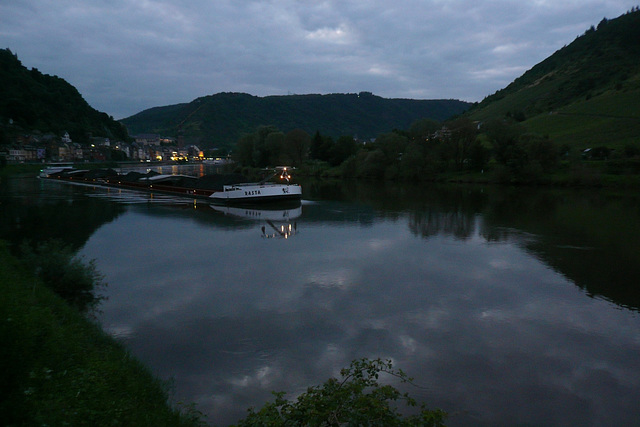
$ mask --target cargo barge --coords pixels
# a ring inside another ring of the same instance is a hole
[[[245,178],[238,174],[214,174],[197,177],[185,175],[176,175],[160,174],[151,170],[144,174],[137,172],[119,173],[113,169],[96,169],[90,170],[78,169],[68,166],[62,167],[58,166],[44,169],[40,172],[39,178],[95,185],[169,194],[193,198],[202,198],[222,204],[255,203],[260,202],[272,202],[282,200],[300,200],[302,195],[301,185],[290,183],[290,172],[292,168],[282,166],[271,169],[271,175],[261,181],[253,183],[244,182]]]

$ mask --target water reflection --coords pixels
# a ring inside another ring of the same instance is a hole
[[[372,218],[397,219],[400,212],[408,214],[408,228],[415,234],[424,238],[448,236],[465,241],[478,234],[488,242],[510,242],[517,245],[563,275],[592,296],[601,296],[625,307],[640,311],[640,289],[637,285],[640,271],[640,198],[634,194],[611,191],[467,186],[438,185],[423,187],[398,186],[391,184],[368,186],[359,183],[341,187],[336,183],[325,186],[319,183],[304,188],[312,196],[320,197],[324,194],[337,194],[339,198],[351,197],[364,205],[363,211]]]
[[[510,425],[522,422],[550,425],[588,425],[612,419],[622,424],[639,415],[634,403],[640,389],[638,374],[638,320],[600,300],[586,299],[567,279],[527,253],[519,237],[508,234],[499,241],[488,242],[481,234],[487,227],[480,222],[464,241],[442,232],[427,239],[408,230],[406,218],[375,220],[364,227],[355,221],[336,221],[336,217],[359,218],[351,204],[315,203],[299,219],[306,231],[288,242],[287,249],[256,244],[254,231],[212,227],[180,221],[180,233],[167,232],[163,237],[149,240],[144,248],[152,248],[156,271],[147,270],[133,273],[126,261],[136,250],[112,251],[109,263],[102,265],[118,284],[105,308],[104,326],[115,332],[125,333],[125,343],[158,372],[175,377],[178,398],[195,400],[219,425],[235,421],[247,407],[269,399],[271,389],[295,393],[330,376],[355,357],[390,357],[426,388],[412,391],[429,403],[454,412],[450,425]],[[148,227],[167,229],[176,222],[162,216],[142,216],[134,211],[95,233],[85,250],[90,251],[119,229],[127,229],[144,219]],[[141,248],[129,237],[117,235],[122,248]],[[180,268],[165,255],[180,252]],[[319,218],[333,218],[330,226]]]
[[[523,196],[515,191],[504,191],[494,198],[484,213],[486,227],[482,233],[489,240],[509,239],[521,234],[536,235],[535,239],[519,239],[521,246],[528,252],[563,275],[592,296],[602,296],[622,306],[640,310],[640,289],[637,285],[640,274],[640,228],[637,224],[640,217],[640,200],[636,197],[630,197],[620,194],[588,190],[571,192],[555,191],[535,191]]]
[[[321,382],[357,357],[389,357],[425,388],[408,390],[423,401],[452,413],[448,425],[633,425],[640,417],[640,322],[637,283],[640,261],[640,205],[636,195],[599,192],[443,186],[415,188],[384,185],[312,183],[304,186],[307,202],[287,214],[285,222],[302,231],[292,239],[260,239],[267,214],[248,211],[245,218],[187,199],[183,203],[108,201],[118,213],[108,221],[96,222],[82,254],[95,259],[109,284],[109,299],[103,306],[102,324],[163,378],[174,378],[176,399],[196,403],[213,424],[222,425],[236,421],[249,406],[260,406],[275,389],[294,394]],[[74,204],[108,202],[96,190],[84,189],[77,193],[55,195]]]
[[[146,173],[153,171],[162,174],[166,174],[179,175],[177,174],[188,175],[198,177],[208,174],[222,173],[227,169],[224,165],[205,163],[179,164],[170,164],[140,163],[117,168],[118,173],[126,174],[129,172],[137,172]]]
[[[81,197],[86,193],[86,189],[71,185],[62,185],[58,182],[39,180],[32,177],[11,177],[0,182],[0,238],[10,241],[15,246],[26,240],[36,243],[54,239],[62,240],[78,250],[94,231],[105,223],[111,222],[126,210],[123,206],[105,201]]]
[[[266,206],[243,207],[229,206],[224,206],[213,204],[211,206],[215,211],[223,213],[230,216],[251,220],[261,223],[262,238],[282,238],[286,239],[295,235],[298,231],[296,219],[302,215],[302,207],[300,202],[296,201],[295,203],[279,204],[270,207]]]

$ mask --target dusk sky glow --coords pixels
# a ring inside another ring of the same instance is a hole
[[[614,19],[637,5],[638,0],[400,0],[393,2],[379,0],[353,1],[262,0],[244,1],[218,0],[105,0],[87,1],[3,0],[0,4],[0,46],[16,53],[24,66],[63,78],[76,87],[91,106],[120,119],[152,107],[189,102],[198,97],[221,92],[245,92],[257,96],[320,93],[349,93],[368,91],[385,98],[454,99],[476,102],[495,92],[605,18]]]

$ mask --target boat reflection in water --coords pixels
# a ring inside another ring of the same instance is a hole
[[[296,219],[302,215],[302,206],[298,201],[297,203],[284,205],[282,204],[272,207],[262,206],[250,207],[226,206],[211,204],[211,208],[226,215],[255,221],[263,223],[261,227],[262,238],[282,238],[287,239],[298,233]]]

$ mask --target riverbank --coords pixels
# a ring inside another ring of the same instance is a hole
[[[356,171],[346,169],[342,166],[332,167],[324,163],[308,164],[296,169],[295,176],[313,177],[327,179],[380,179],[388,181],[422,183],[454,183],[477,184],[508,185],[588,188],[593,187],[632,189],[640,188],[640,163],[633,161],[586,161],[573,163],[563,161],[555,171],[546,173],[533,169],[511,170],[503,166],[495,164],[488,164],[486,168],[480,171],[472,171],[468,170],[424,173],[415,173],[410,176],[402,176],[398,170],[391,168],[378,177],[359,176]]]
[[[194,426],[203,424],[198,414],[188,408],[182,411],[171,407],[168,402],[169,394],[167,386],[155,377],[121,345],[101,330],[99,326],[84,317],[23,269],[19,262],[9,252],[6,244],[0,240],[0,281],[3,295],[0,299],[0,363],[3,367],[0,379],[3,385],[0,389],[0,410],[4,425],[55,425],[92,426],[115,425],[156,426]]]
[[[383,174],[383,176],[375,178],[357,175],[355,171],[346,170],[343,166],[331,167],[324,162],[308,163],[295,170],[294,177],[310,177],[332,179],[380,179],[401,182],[405,181],[420,182],[458,183],[508,185],[525,185],[586,188],[587,187],[624,188],[633,189],[640,188],[640,160],[622,160],[618,159],[609,161],[585,161],[573,163],[562,162],[554,172],[544,173],[532,171],[515,172],[491,163],[483,171],[450,171],[446,172],[417,174],[411,178],[400,176],[397,171]],[[0,177],[14,175],[37,175],[42,168],[42,164],[14,164],[0,168]],[[265,172],[262,168],[236,167],[227,171],[239,173],[249,180],[260,180]],[[104,167],[120,167],[115,163],[91,163],[82,165],[82,168],[94,169]],[[150,163],[158,167],[159,163]]]

